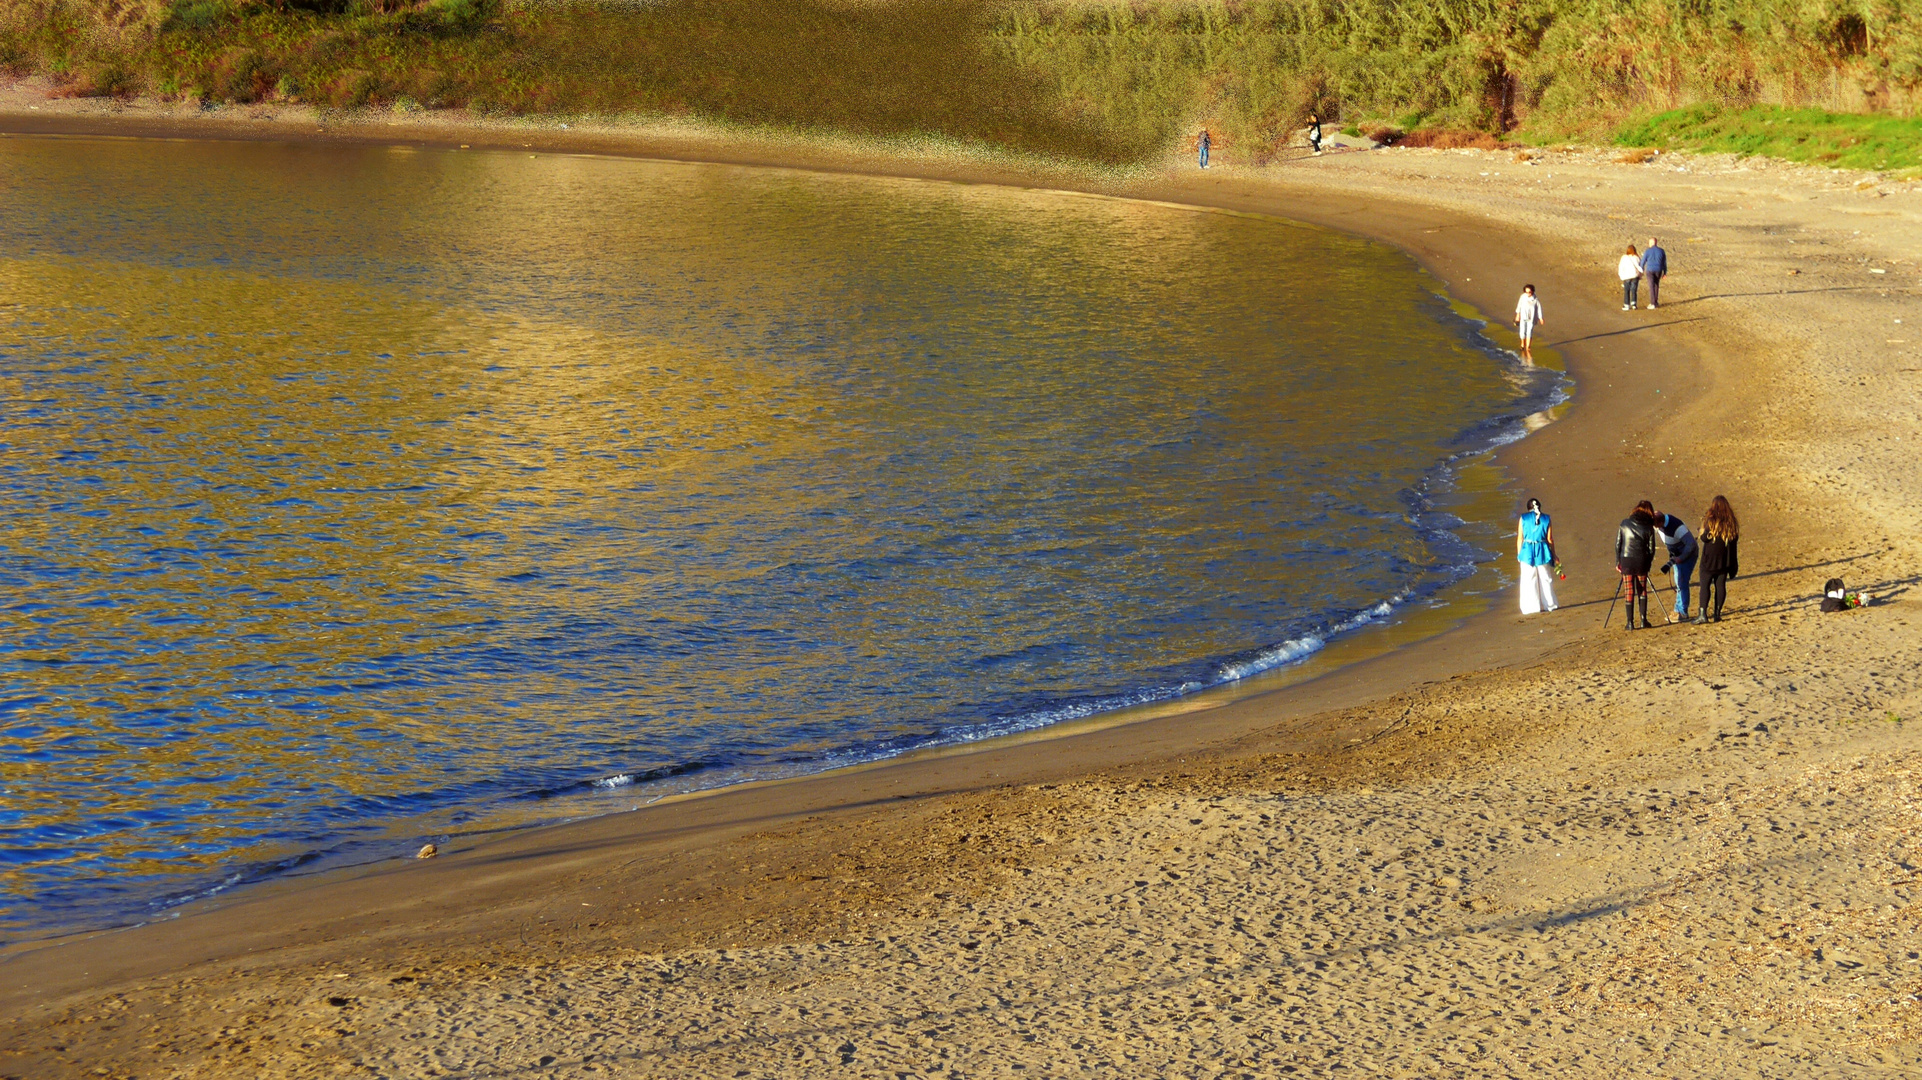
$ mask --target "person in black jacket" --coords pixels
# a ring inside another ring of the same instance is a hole
[[[1620,524],[1616,549],[1617,568],[1621,575],[1626,596],[1627,628],[1636,629],[1636,611],[1639,604],[1642,627],[1648,627],[1648,577],[1653,561],[1657,544],[1652,503],[1644,501],[1636,506],[1631,516]]]
[[[1727,499],[1721,495],[1716,495],[1707,509],[1699,532],[1700,544],[1700,560],[1698,566],[1700,585],[1700,602],[1694,623],[1703,624],[1710,620],[1711,589],[1713,593],[1713,620],[1719,623],[1726,596],[1726,582],[1739,574],[1739,523]]]

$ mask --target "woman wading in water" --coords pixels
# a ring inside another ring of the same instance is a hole
[[[1544,323],[1542,306],[1536,294],[1536,290],[1534,284],[1526,284],[1518,301],[1513,323],[1517,326],[1521,347],[1522,358],[1532,361],[1532,338],[1535,327]]]
[[[1550,517],[1542,512],[1539,500],[1532,498],[1528,500],[1526,512],[1519,518],[1517,534],[1517,551],[1521,579],[1520,608],[1523,615],[1556,610],[1557,606],[1552,583],[1552,568],[1556,561],[1553,547],[1552,526]]]
[[[1697,567],[1700,589],[1698,612],[1694,623],[1720,622],[1722,608],[1725,602],[1727,581],[1739,573],[1738,549],[1739,523],[1727,499],[1717,494],[1707,509],[1699,532],[1700,560]],[[1711,591],[1713,596],[1713,614],[1710,613]]]

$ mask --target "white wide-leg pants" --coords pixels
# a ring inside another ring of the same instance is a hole
[[[1524,615],[1556,610],[1557,604],[1553,590],[1551,566],[1538,566],[1520,565],[1520,610]]]

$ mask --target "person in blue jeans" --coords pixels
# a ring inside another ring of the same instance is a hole
[[[1666,546],[1669,562],[1662,570],[1671,573],[1675,589],[1674,609],[1668,620],[1670,624],[1680,622],[1687,618],[1691,581],[1700,553],[1699,542],[1682,519],[1666,512],[1656,512],[1653,519],[1658,539]]]
[[[1209,157],[1211,145],[1211,136],[1207,130],[1203,129],[1198,140],[1199,160],[1199,167],[1205,169],[1209,167]]]
[[[1651,237],[1646,248],[1641,254],[1639,264],[1641,275],[1647,284],[1648,307],[1655,310],[1659,305],[1659,285],[1667,270],[1665,250],[1659,246],[1659,238]]]

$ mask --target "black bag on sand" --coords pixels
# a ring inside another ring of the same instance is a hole
[[[1824,584],[1824,595],[1819,609],[1824,613],[1844,611],[1849,608],[1846,591],[1843,580],[1839,578],[1831,578]]]

